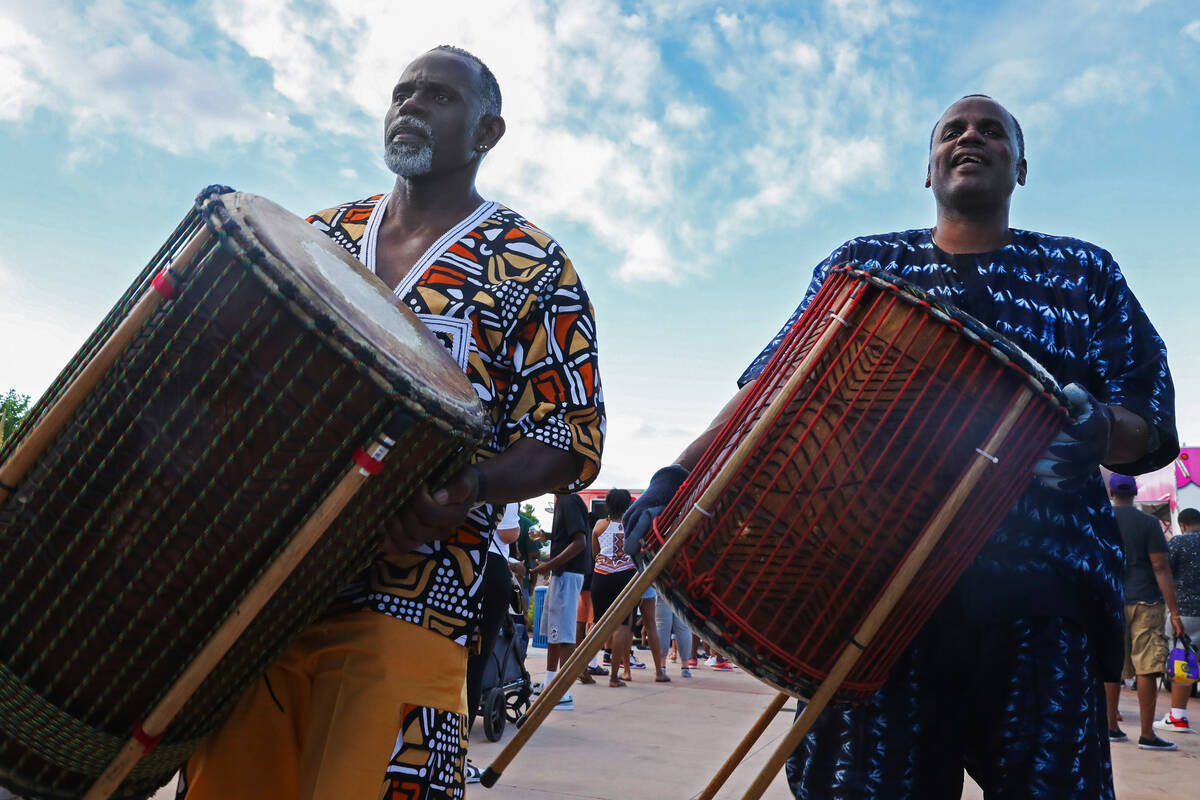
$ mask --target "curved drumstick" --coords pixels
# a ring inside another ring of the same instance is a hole
[[[72,416],[99,382],[104,374],[162,302],[174,296],[174,287],[165,282],[167,270],[179,281],[210,238],[207,228],[198,232],[166,269],[158,274],[127,315],[39,422],[34,427],[0,468],[0,503],[4,502],[70,420]]]
[[[524,723],[519,726],[516,734],[485,770],[480,783],[489,788],[496,783],[503,771],[565,693],[583,666],[598,649],[601,642],[630,614],[645,592],[687,541],[744,462],[754,451],[770,426],[756,424],[744,438],[698,500],[675,529],[667,537],[662,547],[637,578],[629,583],[603,617],[594,624],[591,630],[527,711]],[[831,317],[820,337],[764,411],[762,418],[771,419],[778,415],[790,400],[795,390],[807,376],[812,366],[841,324],[837,317],[846,317],[858,299],[849,288],[844,294],[839,312]]]
[[[945,530],[987,469],[996,463],[988,453],[995,453],[1007,438],[1027,405],[1034,396],[1030,388],[1022,387],[987,440],[928,523],[880,596],[813,696],[743,796],[743,800],[756,800],[760,798],[788,758],[808,732],[923,565]]]

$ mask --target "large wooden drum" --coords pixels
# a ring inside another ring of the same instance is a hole
[[[697,505],[701,520],[659,579],[659,585],[697,632],[746,669],[785,691],[810,698],[848,646],[865,649],[833,699],[861,702],[882,684],[894,662],[1032,480],[1031,466],[1068,417],[1055,381],[1025,353],[961,311],[932,303],[920,292],[887,275],[836,267],[726,427],[656,522],[648,546],[657,550]],[[946,527],[932,553],[876,634],[854,638],[859,627],[931,520]],[[990,475],[961,485],[967,465],[982,458]]]
[[[11,457],[152,283],[168,295],[0,508],[0,783],[26,797],[77,797],[89,788],[145,716],[355,460],[370,465],[359,449],[387,435],[394,442],[381,473],[367,482],[180,711],[163,737],[120,787],[117,797],[144,797],[170,779],[197,742],[216,727],[240,692],[303,625],[326,609],[339,589],[370,561],[384,535],[381,526],[417,486],[461,468],[486,432],[482,409],[469,382],[433,336],[368,272],[313,227],[264,198],[213,188],[200,196],[197,205],[35,408],[0,460]]]

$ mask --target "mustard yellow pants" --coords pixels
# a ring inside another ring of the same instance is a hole
[[[240,698],[229,718],[189,760],[180,780],[179,797],[189,800],[322,800],[462,798],[466,745],[466,649],[424,628],[367,609],[324,619],[308,627]]]

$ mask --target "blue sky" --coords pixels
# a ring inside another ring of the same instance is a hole
[[[828,0],[806,3],[499,0],[422,5],[376,0],[296,2],[249,0],[171,4],[127,1],[22,3],[0,0],[0,386],[38,395],[174,226],[202,186],[218,182],[263,195],[300,214],[388,189],[393,179],[381,162],[381,121],[392,85],[407,61],[437,43],[457,43],[487,60],[501,83],[508,133],[481,168],[480,190],[520,211],[557,237],[583,277],[597,311],[610,434],[599,486],[641,486],[656,467],[672,460],[733,392],[735,378],[793,309],[816,263],[852,235],[931,225],[934,204],[923,184],[929,130],[943,108],[964,93],[987,92],[1012,109],[1025,127],[1030,179],[1014,196],[1012,225],[1087,239],[1111,250],[1169,346],[1182,440],[1200,444],[1200,365],[1193,347],[1200,264],[1193,242],[1200,182],[1200,7],[1190,0],[1073,0],[976,4],[890,0]]]

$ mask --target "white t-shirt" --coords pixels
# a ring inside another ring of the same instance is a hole
[[[506,530],[519,527],[519,504],[514,502],[506,505],[503,517],[491,535],[489,550],[507,558],[509,545],[499,540],[498,531],[502,529]]]

